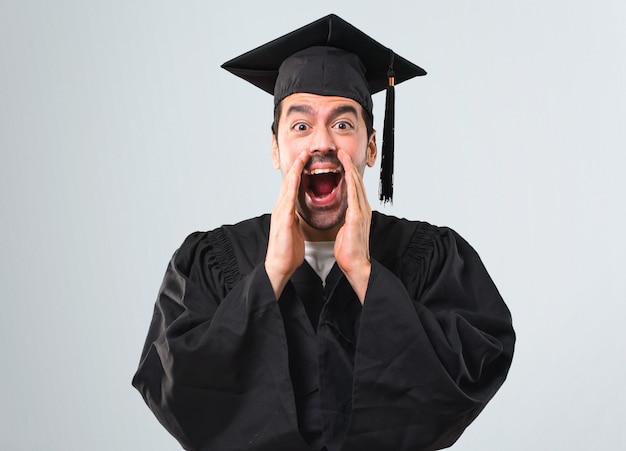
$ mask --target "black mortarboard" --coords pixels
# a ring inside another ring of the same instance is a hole
[[[394,85],[414,77],[427,74],[424,70],[398,55],[339,17],[331,14],[246,53],[223,64],[222,67],[274,96],[276,106],[287,96],[301,92],[350,98],[361,104],[369,114],[373,116],[372,95],[386,88],[387,92],[381,163],[380,199],[385,202],[393,199],[393,143],[395,94]]]

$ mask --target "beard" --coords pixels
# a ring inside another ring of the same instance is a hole
[[[341,226],[344,222],[347,209],[347,199],[344,199],[339,207],[322,207],[310,208],[303,202],[297,201],[296,206],[296,210],[302,220],[303,220],[312,228],[323,231],[330,230]]]

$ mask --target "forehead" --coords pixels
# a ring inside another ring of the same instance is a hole
[[[339,112],[347,114],[354,112],[358,118],[362,118],[362,106],[357,102],[349,98],[337,96],[327,96],[305,93],[296,93],[287,97],[281,101],[281,118],[297,112],[307,114],[318,115],[320,114],[325,115]]]

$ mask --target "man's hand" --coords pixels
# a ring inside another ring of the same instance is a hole
[[[277,202],[272,212],[267,252],[265,262],[265,268],[271,283],[276,299],[278,299],[291,276],[304,260],[304,240],[299,225],[299,219],[295,208],[302,171],[308,159],[308,152],[305,150],[299,154],[283,181]]]
[[[337,263],[345,275],[361,302],[364,302],[371,271],[371,266],[369,250],[369,240],[372,211],[367,199],[362,177],[353,163],[349,155],[343,151],[339,151],[338,156],[344,168],[347,187],[348,205],[344,224],[338,232],[335,243],[334,252]]]

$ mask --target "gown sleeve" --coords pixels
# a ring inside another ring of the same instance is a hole
[[[431,227],[416,233],[407,253],[393,271],[376,261],[372,261],[372,270],[360,320],[355,361],[352,415],[343,450],[348,451],[363,449],[396,450],[402,449],[433,450],[451,446],[481,411],[505,380],[512,358],[515,338],[510,313],[474,249],[451,229]]]
[[[157,418],[186,450],[279,450],[290,451],[306,449],[297,431],[295,408],[289,374],[285,336],[279,309],[263,264],[259,265],[243,277],[237,277],[236,261],[224,239],[216,239],[215,232],[191,234],[170,261],[157,300],[152,320],[138,369],[133,379],[133,383]]]

